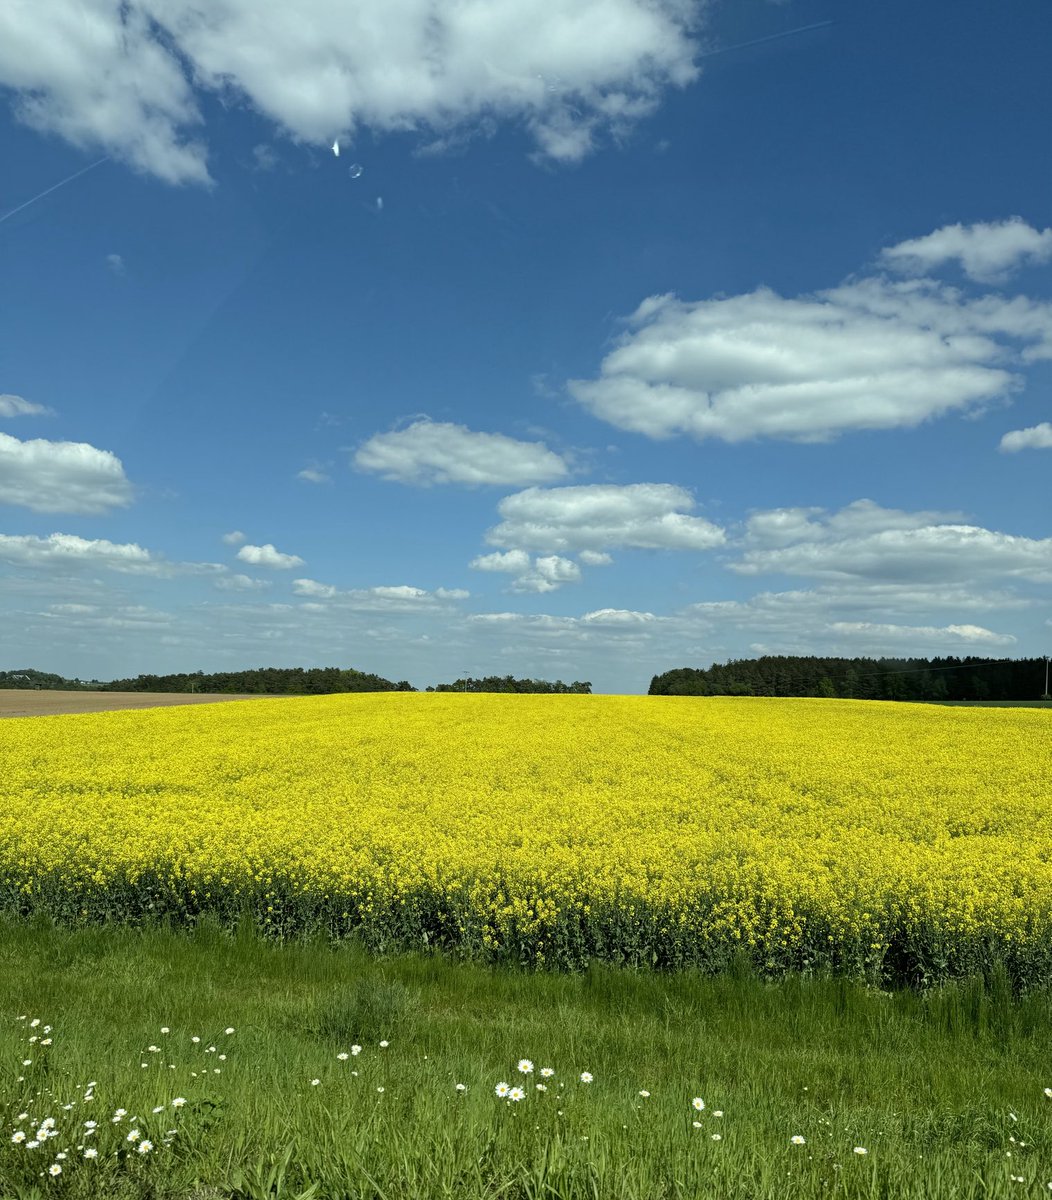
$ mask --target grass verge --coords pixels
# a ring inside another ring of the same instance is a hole
[[[0,1195],[202,1200],[274,1198],[504,1198],[508,1200],[684,1200],[688,1197],[984,1197],[1048,1191],[1052,1177],[1052,1064],[1048,1060],[1052,999],[1043,991],[1014,999],[1004,977],[958,983],[927,993],[881,993],[844,980],[791,978],[767,984],[743,970],[712,979],[690,972],[662,975],[599,966],[581,975],[527,974],[417,954],[376,959],[351,945],[274,945],[245,929],[232,938],[206,923],[191,934],[109,928],[70,931],[41,921],[0,923]],[[496,1096],[498,1083],[523,1089],[523,1100]]]

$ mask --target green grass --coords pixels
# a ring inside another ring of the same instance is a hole
[[[1044,991],[1014,999],[1002,975],[927,993],[882,994],[842,980],[793,978],[768,984],[742,971],[719,977],[634,973],[604,966],[579,975],[525,974],[416,954],[377,959],[352,946],[275,945],[245,930],[232,939],[206,924],[193,935],[120,929],[61,930],[42,921],[0,924],[0,1195],[215,1200],[224,1197],[400,1198],[630,1200],[707,1197],[981,1197],[1033,1194],[1052,1180],[1052,1066],[1048,1054],[1052,999]],[[33,1123],[53,1115],[61,1135],[30,1151],[10,1138],[27,1110]],[[97,1119],[99,1158],[83,1160],[82,1123]],[[156,1148],[144,1157],[125,1139],[131,1117]],[[524,1085],[527,1099],[513,1105],[493,1093],[498,1081]],[[535,1091],[543,1065],[556,1069],[546,1094]],[[27,1041],[52,1025],[48,1048]],[[43,1174],[64,1149],[59,1177]],[[528,1077],[516,1071],[523,1056],[536,1065]]]

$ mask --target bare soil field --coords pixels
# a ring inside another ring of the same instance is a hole
[[[224,701],[267,698],[262,696],[191,693],[106,692],[43,690],[0,689],[0,718],[11,717],[87,713],[125,709],[140,709],[171,705],[208,703]]]

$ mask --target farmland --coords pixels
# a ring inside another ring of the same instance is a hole
[[[206,912],[230,929],[248,916],[267,937],[354,936],[374,950],[425,947],[484,962],[577,969],[594,960],[664,969],[692,966],[716,973],[742,957],[762,972],[827,971],[885,985],[928,984],[1004,965],[1017,988],[1045,983],[1052,974],[1052,814],[1045,800],[1052,768],[1048,716],[1030,709],[962,709],[849,701],[367,694],[57,717],[0,724],[5,773],[0,788],[0,908],[23,915],[43,912],[73,927],[99,920],[191,926]]]

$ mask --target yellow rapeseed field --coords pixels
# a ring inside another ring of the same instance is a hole
[[[737,950],[767,969],[828,967],[877,979],[933,980],[1003,958],[1020,978],[1047,977],[1052,957],[1052,720],[1039,710],[951,708],[838,700],[421,694],[399,692],[0,721],[0,908],[47,912],[67,921],[170,919],[183,923],[206,911],[231,924],[248,910],[273,935],[358,932],[373,947],[429,944],[476,957],[575,967],[594,957],[660,967],[691,963],[717,969]]]

